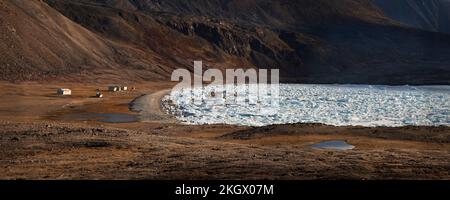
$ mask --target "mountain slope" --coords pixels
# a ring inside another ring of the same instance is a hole
[[[379,11],[375,9],[370,0],[341,0],[337,1],[321,0],[276,0],[211,0],[207,1],[203,0],[192,0],[188,1],[182,0],[168,0],[164,1],[152,0],[134,0],[130,1],[136,9],[149,12],[164,12],[175,13],[183,15],[200,16],[207,16],[219,19],[227,19],[236,22],[248,25],[249,24],[280,28],[280,27],[297,29],[296,28],[303,25],[317,24],[331,19],[342,18],[356,18],[368,21],[376,21],[385,18]],[[114,6],[118,4],[108,4]],[[119,0],[123,2],[128,0]]]
[[[105,59],[107,54],[111,54],[111,50],[105,42],[87,30],[69,20],[62,15],[46,5],[37,1],[1,1],[0,6],[1,19],[0,22],[1,39],[0,48],[3,52],[0,61],[2,68],[2,79],[28,79],[34,76],[46,76],[51,74],[55,75],[63,73],[67,73],[78,72],[82,70],[84,65],[92,64],[95,65],[109,65],[110,60]]]
[[[108,22],[114,21],[121,12],[138,13],[155,20],[161,26],[170,28],[196,41],[201,41],[212,45],[229,55],[250,61],[252,65],[262,68],[280,68],[283,82],[332,83],[423,84],[448,83],[450,79],[449,59],[450,47],[450,38],[445,35],[420,31],[399,26],[399,24],[388,18],[369,0],[340,0],[336,1],[316,0],[284,0],[280,1],[260,0],[196,0],[192,1],[170,0],[163,1],[151,0],[117,0],[113,1],[97,0],[80,0],[76,1],[58,0],[47,0],[49,4],[70,18],[93,31],[108,37],[123,30],[126,26],[104,23],[100,20],[93,20],[106,9],[116,10],[101,17]],[[169,52],[163,56],[169,58],[175,57]],[[125,41],[130,41],[129,36],[120,37]],[[154,49],[155,45],[146,45],[146,48]],[[129,6],[123,7],[119,6],[125,4]],[[139,29],[143,27],[133,27]]]
[[[27,9],[17,8],[17,12],[24,12],[23,16],[12,15],[1,23],[18,20],[14,27],[26,27],[21,20],[42,15],[50,15],[46,21],[27,20],[26,25],[40,27],[35,32],[43,32],[42,36],[28,39],[21,37],[22,43],[10,38],[12,33],[6,32],[5,43],[10,42],[22,47],[37,41],[41,41],[38,47],[28,52],[8,46],[1,47],[10,53],[9,60],[2,61],[3,79],[8,80],[14,76],[21,76],[29,71],[54,73],[72,78],[82,74],[90,78],[141,80],[168,79],[173,69],[180,67],[192,69],[192,60],[203,60],[206,68],[215,67],[222,69],[236,67],[280,68],[282,82],[323,83],[414,84],[450,84],[450,35],[428,32],[406,27],[384,15],[382,11],[370,0],[282,0],[278,1],[264,0],[194,0],[190,1],[174,0],[63,0],[28,1],[7,0],[5,4],[26,6],[33,5],[45,7],[44,11],[32,7]],[[31,59],[30,64],[23,63],[24,68],[22,72],[15,71],[11,64],[22,58],[30,59],[35,53],[41,57],[56,55],[41,63]],[[40,50],[66,43],[70,50],[61,48],[56,51],[45,51],[39,54]],[[73,39],[63,36],[74,30],[81,39]],[[68,22],[57,21],[53,18],[61,18]],[[64,22],[77,28],[63,26]],[[8,29],[2,25],[2,32]],[[37,79],[33,76],[23,79]],[[53,30],[56,25],[63,27]],[[56,21],[55,25],[48,22]],[[21,35],[26,36],[26,30]]]
[[[376,0],[376,4],[386,13],[386,15],[407,25],[413,27],[431,31],[440,32],[450,33],[450,0]]]
[[[41,80],[62,79],[72,80],[88,79],[95,80],[99,79],[110,80],[122,79],[139,81],[144,80],[167,79],[174,68],[181,65],[189,67],[192,61],[181,56],[171,59],[167,54],[170,50],[172,53],[185,52],[192,58],[197,57],[206,61],[219,58],[232,62],[233,58],[221,58],[219,52],[216,56],[214,48],[203,43],[192,45],[188,43],[195,43],[188,38],[183,38],[183,34],[173,31],[171,37],[164,37],[165,32],[172,32],[169,28],[160,27],[150,18],[142,17],[142,22],[149,26],[145,27],[153,40],[148,41],[144,33],[136,31],[130,24],[123,23],[119,20],[116,28],[111,35],[116,37],[106,37],[93,32],[74,22],[41,1],[6,0],[0,2],[0,48],[3,54],[0,60],[1,73],[0,79],[13,81],[30,80]],[[157,48],[151,49],[136,45],[147,41],[152,46]],[[102,9],[102,11],[95,14],[100,17],[102,13],[108,13],[108,9]],[[140,16],[128,15],[129,19],[136,20]],[[189,45],[177,47],[178,42]],[[135,23],[134,26],[139,27],[140,23]],[[106,24],[103,28],[107,28],[111,24]],[[121,40],[122,36],[126,37]]]

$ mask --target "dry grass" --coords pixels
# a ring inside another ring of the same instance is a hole
[[[343,179],[450,179],[450,146],[448,140],[436,139],[435,135],[449,136],[448,128],[436,129],[422,127],[409,129],[340,128],[318,125],[297,125],[277,126],[266,128],[250,128],[221,125],[199,126],[185,126],[174,123],[150,122],[115,124],[101,123],[93,121],[65,121],[57,120],[59,115],[75,112],[106,112],[129,113],[127,103],[144,93],[152,92],[169,87],[171,83],[143,83],[137,86],[138,90],[124,93],[105,93],[106,99],[94,99],[90,97],[100,85],[86,87],[78,84],[46,85],[31,83],[18,85],[2,83],[4,90],[0,91],[0,179],[7,179]],[[312,149],[309,145],[325,140],[344,140],[356,146],[352,151],[329,151]],[[74,96],[70,97],[53,96],[54,87],[67,86],[73,89]],[[386,130],[400,132],[404,137],[394,134],[392,138]],[[68,103],[72,106],[62,107]],[[375,130],[379,134],[372,135]]]

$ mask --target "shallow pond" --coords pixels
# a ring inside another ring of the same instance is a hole
[[[350,150],[355,148],[355,146],[351,145],[344,141],[336,140],[338,141],[324,141],[310,146],[313,148],[320,149],[338,150]]]
[[[78,114],[70,114],[64,115],[59,119],[66,120],[89,121],[94,121],[110,123],[127,123],[140,121],[139,120],[137,115],[124,114],[120,113],[105,113],[101,114],[95,113],[82,113]]]

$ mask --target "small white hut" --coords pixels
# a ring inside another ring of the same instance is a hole
[[[69,89],[64,88],[61,88],[57,89],[57,94],[62,95],[71,95],[71,90]]]

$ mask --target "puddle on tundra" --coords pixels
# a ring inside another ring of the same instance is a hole
[[[311,145],[312,148],[321,149],[338,150],[350,150],[355,148],[355,146],[351,145],[344,141],[326,141]]]
[[[83,113],[79,114],[70,114],[61,116],[59,119],[63,120],[67,120],[88,121],[94,121],[110,123],[126,123],[137,122],[139,121],[138,116],[134,115],[118,113],[106,113],[102,114],[92,113]]]

